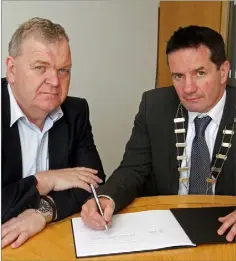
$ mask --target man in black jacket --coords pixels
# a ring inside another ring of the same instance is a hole
[[[7,74],[7,79],[2,79],[2,224],[2,247],[12,243],[12,247],[17,247],[24,243],[28,238],[41,231],[48,222],[59,220],[80,211],[82,205],[91,193],[90,183],[96,187],[105,181],[103,167],[94,143],[89,117],[89,109],[86,100],[67,96],[70,82],[72,64],[68,37],[62,26],[41,18],[33,18],[21,25],[13,35],[9,44],[9,55],[6,60]]]
[[[90,199],[83,205],[81,215],[85,223],[93,229],[104,229],[105,222],[111,223],[113,211],[118,211],[128,205],[131,201],[140,196],[201,194],[236,195],[235,142],[235,127],[236,109],[235,88],[226,85],[230,66],[226,58],[223,39],[220,34],[207,27],[189,26],[178,30],[171,36],[166,49],[167,59],[174,87],[160,88],[144,93],[139,110],[136,116],[131,137],[126,147],[122,162],[105,184],[97,189],[97,194],[104,195],[100,199],[104,212],[104,219],[99,215],[94,199]],[[218,231],[219,234],[224,234],[228,227],[232,228],[225,238],[231,242],[236,234],[236,210],[227,216],[219,219],[222,224]]]

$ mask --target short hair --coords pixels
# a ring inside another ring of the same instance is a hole
[[[166,55],[171,53],[180,49],[189,48],[197,48],[201,45],[206,46],[210,51],[210,60],[215,64],[218,70],[222,64],[222,63],[226,61],[225,45],[222,37],[219,33],[208,27],[192,25],[185,27],[181,27],[176,31],[174,33],[169,40],[167,44],[166,51]]]
[[[51,21],[47,19],[36,17],[34,17],[20,25],[13,35],[9,43],[8,47],[8,51],[10,56],[15,57],[19,56],[21,52],[22,42],[27,38],[34,36],[39,36],[43,38],[45,40],[49,42],[54,42],[62,39],[66,39],[69,43],[69,38],[65,30],[61,25],[54,23]]]

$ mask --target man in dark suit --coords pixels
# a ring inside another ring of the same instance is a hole
[[[13,247],[17,247],[23,244],[28,238],[41,231],[47,223],[59,220],[80,211],[82,205],[91,194],[90,183],[96,187],[106,180],[101,161],[93,140],[92,130],[89,119],[89,108],[86,100],[67,96],[70,82],[72,64],[68,37],[63,27],[48,20],[40,18],[33,18],[21,25],[14,34],[9,44],[9,55],[6,60],[7,74],[7,79],[2,79],[2,224],[2,248],[9,244]]]
[[[174,87],[160,88],[145,92],[143,95],[138,114],[136,115],[132,134],[126,146],[125,154],[121,163],[105,184],[97,189],[97,194],[104,195],[99,198],[104,211],[104,219],[99,215],[94,199],[90,199],[83,205],[81,215],[85,223],[93,229],[104,229],[105,222],[111,224],[112,214],[127,206],[134,199],[139,196],[201,194],[236,195],[235,156],[235,121],[235,88],[226,85],[230,66],[226,58],[223,39],[220,34],[207,27],[191,26],[177,30],[169,40],[166,49],[167,59]],[[236,211],[219,219],[223,223],[217,232],[222,235],[231,225],[231,229],[226,237],[228,241],[232,241],[236,234]]]

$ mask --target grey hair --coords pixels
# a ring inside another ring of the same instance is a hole
[[[22,42],[27,38],[35,36],[39,36],[43,38],[45,40],[49,42],[54,42],[62,39],[66,39],[69,43],[69,38],[65,30],[61,25],[54,23],[51,21],[47,19],[36,17],[34,17],[20,25],[13,35],[9,43],[8,48],[9,55],[13,57],[16,57],[20,55],[21,51]]]

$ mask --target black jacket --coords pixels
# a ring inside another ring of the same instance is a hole
[[[136,197],[143,196],[166,195],[171,195],[178,194],[179,184],[179,177],[176,146],[176,139],[174,131],[175,128],[173,119],[175,118],[176,112],[180,101],[175,91],[174,87],[167,87],[165,88],[160,88],[145,92],[142,98],[138,114],[136,115],[134,125],[130,139],[127,144],[123,159],[119,167],[114,172],[105,185],[98,188],[98,193],[108,195],[114,199],[116,206],[115,212],[126,206]],[[222,171],[217,181],[216,185],[215,194],[222,195],[236,195],[236,170],[235,166],[236,134],[235,134],[232,141],[233,145],[230,150]],[[224,127],[232,128],[233,121],[236,116],[235,110],[236,100],[236,88],[227,86],[226,91],[226,101],[222,118],[215,143],[212,162],[214,162],[216,154],[220,148]],[[185,127],[187,130],[188,122],[188,113],[184,108],[184,115],[186,119]]]
[[[49,169],[58,169],[75,167],[80,166],[98,169],[98,176],[105,181],[105,176],[100,158],[94,143],[89,117],[89,108],[86,100],[73,97],[67,97],[61,107],[64,114],[62,118],[57,121],[49,131],[49,138],[48,142],[49,152]],[[16,216],[27,208],[37,208],[39,204],[40,196],[36,188],[37,182],[33,175],[22,179],[22,160],[20,140],[17,122],[10,128],[10,107],[9,94],[7,88],[7,82],[5,78],[2,81],[2,221],[3,223],[12,217]],[[50,196],[54,199],[57,209],[58,220],[80,211],[83,203],[91,194],[82,189],[70,189],[65,191],[55,192],[50,192]]]

